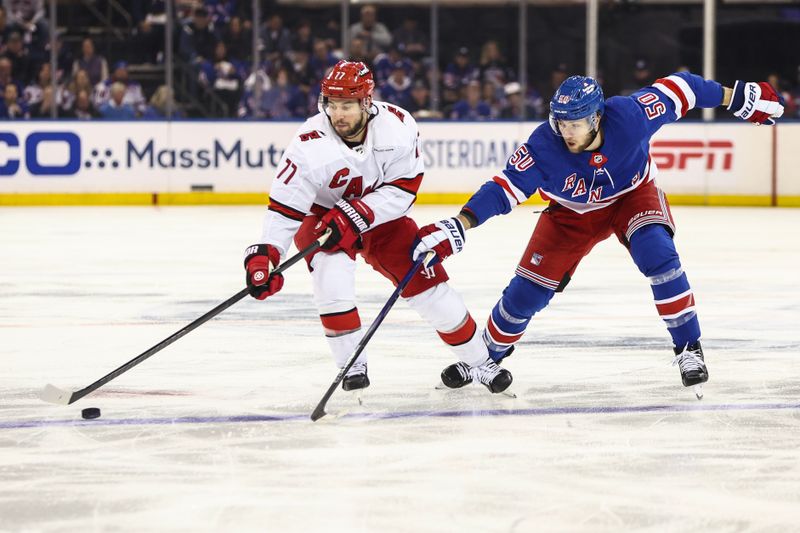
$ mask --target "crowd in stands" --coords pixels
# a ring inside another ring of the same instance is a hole
[[[261,24],[254,27],[249,2],[229,0],[181,1],[176,2],[175,54],[192,74],[190,89],[201,100],[203,94],[213,93],[228,111],[218,118],[301,119],[316,113],[321,80],[329,68],[342,58],[341,31],[334,19],[322,27],[312,27],[310,20],[302,19],[288,28],[279,13],[265,13]],[[0,119],[49,118],[55,105],[59,117],[78,119],[164,118],[170,93],[166,86],[160,86],[147,98],[140,84],[130,78],[128,64],[161,64],[164,60],[164,39],[167,20],[164,0],[133,0],[129,2],[135,25],[130,56],[108,59],[97,53],[94,39],[85,37],[76,51],[65,45],[61,36],[57,36],[57,90],[53,93],[50,59],[50,31],[44,13],[44,0],[4,0],[0,12]],[[379,20],[376,6],[362,5],[358,21],[347,31],[349,59],[363,61],[373,70],[376,85],[375,98],[397,104],[420,118],[463,120],[520,119],[543,119],[547,111],[547,98],[569,73],[567,64],[556,65],[547,80],[532,80],[524,92],[515,70],[495,40],[488,40],[477,49],[460,46],[441,65],[441,76],[434,78],[427,33],[420,30],[416,17],[408,16],[393,32]],[[800,88],[775,76],[770,81],[781,89],[788,103],[786,116],[797,118]],[[653,81],[645,60],[639,60],[624,90],[632,90]],[[257,32],[258,60],[253,71],[253,32]],[[431,86],[438,80],[439,103],[433,106]],[[183,117],[179,100],[173,116]]]

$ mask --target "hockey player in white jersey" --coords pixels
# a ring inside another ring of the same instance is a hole
[[[313,280],[314,300],[337,367],[342,368],[362,336],[361,321],[355,299],[355,259],[358,254],[377,271],[397,285],[413,264],[409,252],[419,227],[407,216],[423,178],[424,166],[418,148],[418,128],[411,114],[397,106],[371,100],[374,86],[371,72],[362,62],[339,61],[321,82],[320,112],[303,123],[283,155],[270,190],[269,206],[264,220],[261,242],[246,249],[244,262],[250,294],[261,301],[282,289],[283,275],[268,275],[286,253],[292,239],[300,250],[330,229],[331,235],[319,251],[306,258]],[[503,392],[511,384],[512,375],[491,360],[473,319],[460,296],[446,283],[448,277],[441,263],[416,273],[401,295],[437,332],[467,367],[472,377],[494,393]],[[367,372],[367,356],[364,350],[341,382],[345,390],[363,389],[370,384]]]

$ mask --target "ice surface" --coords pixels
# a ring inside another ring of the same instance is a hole
[[[80,389],[142,352],[239,291],[243,284],[242,251],[259,237],[263,207],[113,208],[3,208],[0,218],[0,531],[406,531],[413,532],[648,531],[797,531],[800,514],[800,238],[800,210],[741,208],[675,208],[678,248],[697,298],[710,377],[702,402],[680,384],[665,328],[656,314],[648,285],[615,239],[599,245],[582,264],[568,289],[535,319],[514,355],[504,363],[514,374],[517,400],[492,396],[482,387],[437,392],[438,372],[453,359],[436,335],[401,300],[369,344],[371,382],[362,408],[340,389],[329,402],[329,411],[344,415],[310,423],[308,416],[336,374],[310,295],[310,278],[302,263],[287,271],[285,290],[264,302],[247,299],[71,407],[48,405],[35,396],[47,383]],[[512,273],[538,215],[523,207],[468,234],[467,250],[447,263],[452,282],[482,325]],[[392,292],[392,286],[362,263],[359,269],[359,308],[367,325]],[[413,216],[423,224],[453,214],[456,208],[419,206]],[[81,408],[101,407],[101,419],[82,421]]]

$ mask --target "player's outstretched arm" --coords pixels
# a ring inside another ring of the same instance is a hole
[[[763,124],[774,125],[776,120],[783,115],[785,102],[782,96],[767,82],[745,82],[738,79],[733,88],[724,87],[723,104],[736,117],[759,125]]]

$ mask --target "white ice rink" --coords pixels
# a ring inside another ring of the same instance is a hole
[[[336,374],[310,295],[310,278],[302,262],[287,271],[285,290],[262,303],[248,298],[86,398],[66,407],[41,403],[36,393],[47,383],[80,389],[144,351],[240,290],[244,281],[241,252],[260,235],[262,207],[116,208],[2,208],[0,223],[0,531],[25,532],[84,531],[439,532],[638,531],[791,532],[800,528],[800,209],[675,207],[678,247],[697,298],[710,377],[702,402],[681,386],[666,330],[655,311],[649,286],[617,241],[607,240],[585,259],[568,289],[537,317],[506,366],[514,373],[516,400],[492,396],[478,385],[455,391],[434,391],[439,371],[454,359],[435,334],[400,300],[369,345],[371,385],[361,408],[341,389],[330,400],[329,411],[349,414],[312,423],[307,417]],[[529,206],[468,233],[467,250],[447,263],[451,277],[481,326],[509,279],[537,217]],[[391,284],[360,263],[359,305],[366,328],[393,290]],[[454,213],[457,207],[416,207],[413,218],[424,224]],[[79,412],[90,405],[102,408],[102,418],[84,422]]]

